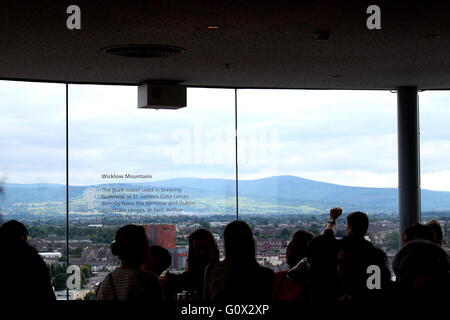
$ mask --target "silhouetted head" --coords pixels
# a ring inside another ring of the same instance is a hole
[[[402,234],[402,239],[404,243],[406,243],[413,240],[420,239],[427,240],[433,242],[435,242],[435,233],[431,227],[419,223],[415,223],[415,224],[410,226],[406,228]]]
[[[306,256],[308,243],[314,237],[312,233],[303,230],[299,230],[294,233],[291,238],[287,247],[286,252],[286,257],[287,263],[291,269],[295,266]]]
[[[0,228],[0,238],[3,240],[1,241],[14,242],[22,241],[26,242],[27,240],[28,232],[25,226],[21,223],[15,220],[11,220],[2,224]]]
[[[330,271],[335,274],[336,273],[336,269],[338,250],[338,244],[336,239],[328,234],[321,234],[323,235],[316,236],[309,242],[307,250],[307,255],[308,261],[312,271],[315,273],[322,273],[326,274]]]
[[[143,264],[148,258],[149,244],[145,232],[144,228],[141,226],[133,225],[129,224],[122,227],[116,232],[115,236],[115,240],[111,246],[112,254],[118,256],[122,263],[130,267],[136,268]]]
[[[308,263],[310,267],[311,295],[312,300],[318,300],[323,301],[334,300],[336,297],[337,281],[337,254],[338,250],[337,246],[338,242],[332,235],[326,233],[315,237],[308,243],[307,255]]]
[[[396,275],[398,284],[404,289],[431,289],[431,290],[443,288],[448,289],[449,279],[448,281],[449,263],[449,258],[446,252],[439,246],[431,241],[419,239],[410,241],[401,248],[396,255],[393,261],[393,269]]]
[[[363,212],[357,211],[358,212],[353,212],[348,215],[347,218],[347,231],[348,235],[353,237],[362,238],[366,235],[368,228],[369,224],[369,220],[367,214]]]
[[[227,262],[234,264],[247,265],[256,264],[255,249],[255,242],[251,228],[243,221],[233,221],[226,226],[223,235],[224,239],[225,255]]]
[[[443,229],[439,222],[435,220],[432,220],[425,224],[425,225],[433,229],[435,236],[435,243],[441,246],[442,246],[443,234]]]
[[[187,271],[192,272],[199,272],[203,273],[204,270],[207,265],[212,262],[219,262],[219,250],[215,239],[212,233],[205,229],[199,229],[190,234],[188,238],[189,242],[189,249],[187,263]]]
[[[151,245],[149,251],[149,259],[145,262],[144,266],[145,270],[153,272],[159,276],[163,272],[170,266],[171,262],[171,255],[167,249],[156,245]]]

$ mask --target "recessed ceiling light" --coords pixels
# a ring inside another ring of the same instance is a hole
[[[120,45],[108,47],[102,49],[103,52],[108,54],[125,57],[140,58],[149,58],[168,57],[184,52],[185,50],[184,48],[166,45],[144,44],[130,44],[128,45]]]
[[[221,28],[220,26],[216,25],[208,25],[207,28],[209,30],[217,30]]]

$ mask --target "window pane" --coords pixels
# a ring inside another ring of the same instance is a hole
[[[239,212],[241,217],[251,223],[257,237],[260,259],[276,270],[284,267],[284,245],[294,231],[302,229],[318,234],[322,232],[328,218],[329,208],[340,205],[346,214],[356,210],[368,212],[371,221],[369,235],[372,241],[385,248],[393,249],[398,245],[397,186],[396,96],[390,92],[368,91],[266,90],[238,90]],[[337,236],[345,235],[345,218],[340,218],[337,227]],[[396,238],[397,242],[387,243],[391,236]]]
[[[422,221],[426,222],[433,219],[438,220],[444,229],[444,244],[448,249],[450,239],[449,232],[450,226],[449,222],[450,214],[450,166],[448,160],[450,156],[450,128],[448,124],[450,113],[449,105],[450,99],[450,91],[426,91],[420,93],[420,100],[421,166],[421,180],[422,192],[421,197]]]
[[[2,111],[0,117],[0,186],[3,190],[0,201],[0,206],[3,217],[3,222],[14,219],[24,224],[28,230],[28,242],[36,248],[50,268],[52,281],[58,297],[65,299],[66,223],[65,150],[65,85],[59,84],[6,81],[0,81],[0,107]]]
[[[225,223],[235,218],[236,209],[235,201],[234,89],[188,89],[188,103],[186,108],[171,110],[137,109],[137,87],[109,86],[70,85],[69,92],[70,105],[69,109],[70,207],[70,229],[71,264],[91,266],[90,279],[83,285],[87,290],[91,290],[119,263],[111,254],[109,247],[118,228],[129,223],[146,225],[147,236],[151,242],[168,248],[172,255],[171,271],[180,271],[184,269],[187,252],[187,236],[198,227],[207,227],[219,236]]]

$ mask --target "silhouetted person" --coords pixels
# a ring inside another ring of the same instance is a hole
[[[144,263],[144,269],[152,272],[159,276],[167,269],[171,266],[171,255],[167,249],[156,245],[152,245],[149,250],[149,256],[148,260]]]
[[[255,241],[250,227],[244,221],[235,221],[228,224],[225,229],[223,234],[225,251],[225,260],[221,262],[212,263],[207,267],[205,275],[205,288],[204,292],[206,300],[225,301],[255,301],[270,300],[271,298],[274,280],[274,272],[270,269],[261,266],[257,263],[256,258]]]
[[[219,262],[220,255],[216,240],[211,232],[205,229],[198,229],[189,235],[188,239],[189,243],[188,256],[186,263],[186,271],[180,275],[176,284],[176,292],[187,291],[190,295],[189,299],[198,300],[203,300],[203,295],[205,270],[209,263],[215,263]],[[170,274],[166,278],[167,287],[170,287]]]
[[[171,264],[172,258],[170,252],[165,248],[156,245],[152,245],[149,250],[149,255],[148,259],[144,264],[144,270],[146,270],[155,273],[159,278],[160,283],[162,292],[163,299],[167,299],[168,294],[174,296],[175,290],[169,291],[166,285],[166,277],[172,275],[168,272],[164,277],[160,275],[169,268]]]
[[[385,295],[391,290],[390,276],[390,272],[387,266],[388,262],[386,254],[380,249],[374,246],[368,240],[355,240],[350,237],[346,237],[339,241],[338,266],[338,276],[340,295],[342,300],[367,300],[377,298],[381,299]],[[374,272],[368,266],[377,266],[379,269],[379,288],[369,289],[367,282],[369,278]]]
[[[368,215],[360,211],[351,213],[347,217],[347,235],[343,238],[335,243],[329,242],[331,246],[328,250],[333,253],[335,249],[334,245],[337,245],[337,294],[340,300],[366,300],[370,299],[381,298],[391,290],[390,272],[387,266],[387,257],[384,252],[365,239],[369,224]],[[381,289],[376,289],[370,290],[366,282],[370,276],[368,266],[377,266],[381,272],[380,277]],[[327,224],[324,236],[334,237],[334,228],[337,220],[342,213],[342,208],[334,208],[330,210],[330,218]]]
[[[406,301],[413,299],[441,299],[448,304],[449,298],[449,290],[450,286],[449,275],[450,267],[448,254],[439,246],[431,241],[419,239],[413,240],[405,244],[397,253],[393,261],[393,269],[396,276],[396,283],[400,291],[398,296]]]
[[[428,222],[425,225],[433,229],[435,236],[435,243],[439,245],[440,246],[442,246],[443,238],[443,229],[439,222],[436,220],[432,220]]]
[[[272,300],[302,300],[304,293],[300,281],[295,281],[289,278],[288,277],[288,271],[293,268],[306,256],[308,243],[313,237],[312,233],[303,230],[299,230],[293,234],[286,249],[286,261],[290,269],[275,273],[275,279]]]
[[[143,226],[127,225],[120,228],[116,233],[114,242],[111,246],[112,254],[117,256],[121,261],[121,265],[107,275],[101,284],[96,295],[98,300],[136,300],[143,301],[162,300],[162,295],[158,277],[154,273],[143,270],[143,265],[148,258],[149,250],[149,245]]]
[[[302,280],[305,282],[304,287],[308,289],[309,300],[316,302],[329,302],[334,301],[338,298],[337,273],[338,242],[332,233],[328,232],[315,237],[309,242],[307,254],[307,264],[305,270],[309,271]]]
[[[429,226],[418,223],[414,223],[416,224],[410,226],[405,229],[401,236],[404,244],[408,243],[410,241],[418,239],[428,240],[429,241],[434,242],[436,241],[435,234],[434,230]]]
[[[21,223],[15,220],[11,220],[4,223],[0,228],[0,253],[1,257],[0,270],[0,300],[35,301],[50,301],[55,300],[54,292],[51,283],[50,275],[47,266],[35,248],[34,248],[27,243],[28,232],[25,226]]]
[[[347,236],[339,241],[338,266],[338,280],[341,299],[346,300],[365,300],[369,299],[380,298],[391,289],[390,278],[390,272],[387,266],[387,256],[382,250],[376,247],[369,241],[365,239],[369,224],[368,215],[360,211],[351,213],[347,217]],[[366,283],[370,275],[368,272],[368,266],[377,266],[380,271],[380,289],[370,289]]]
[[[327,302],[336,301],[338,296],[337,285],[337,269],[338,241],[335,237],[334,232],[334,228],[336,223],[336,219],[342,214],[342,208],[332,208],[330,211],[330,217],[323,234],[315,237],[310,241],[308,245],[306,258],[302,259],[297,265],[288,272],[288,277],[296,281],[300,282],[304,292],[304,300]]]

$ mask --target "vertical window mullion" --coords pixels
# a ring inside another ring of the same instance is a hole
[[[239,189],[238,168],[238,141],[237,120],[237,88],[235,88],[235,173],[236,179],[235,177],[236,195],[236,220],[239,220]]]
[[[68,107],[69,103],[68,98],[68,83],[66,83],[66,256],[66,270],[69,265],[69,140],[69,130],[68,125],[69,124],[68,117]],[[67,286],[67,271],[66,273],[66,298],[68,301],[70,297],[69,293],[69,289]]]

